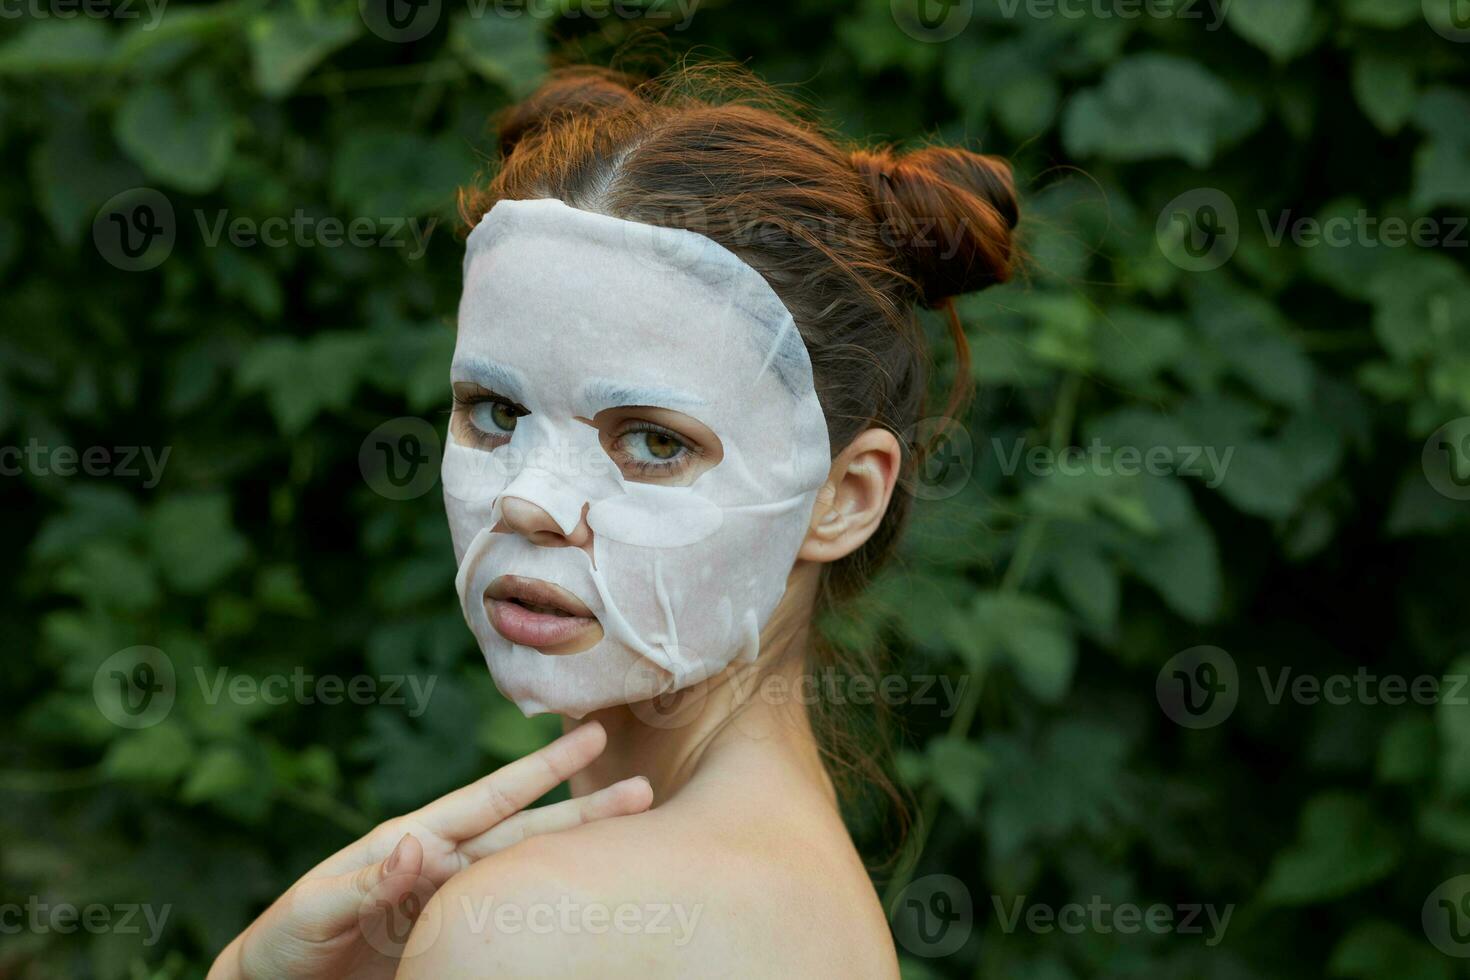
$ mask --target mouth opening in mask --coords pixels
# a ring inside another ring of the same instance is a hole
[[[579,654],[597,644],[603,638],[603,629],[597,618],[584,603],[565,589],[544,580],[503,574],[492,581],[483,594],[486,613],[493,628],[507,640],[549,655]]]

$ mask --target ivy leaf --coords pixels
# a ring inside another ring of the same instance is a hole
[[[1275,856],[1262,889],[1261,898],[1271,904],[1289,906],[1317,904],[1340,898],[1387,876],[1398,866],[1401,854],[1400,836],[1380,820],[1365,800],[1338,791],[1315,795],[1302,810],[1297,840]]]
[[[249,552],[248,544],[233,526],[229,497],[222,492],[171,497],[158,504],[149,517],[149,542],[155,564],[173,589],[191,595],[205,593],[243,563]]]
[[[971,821],[979,817],[979,801],[990,761],[981,746],[960,737],[938,736],[929,740],[925,748],[928,775],[944,797],[956,810]]]
[[[42,18],[30,22],[16,35],[0,46],[0,76],[25,76],[55,74],[75,74],[96,71],[107,66],[113,52],[114,39],[112,33],[101,20],[93,17],[77,17],[74,11],[71,19],[58,16]],[[19,16],[18,11],[9,16]]]
[[[1313,0],[1235,0],[1230,5],[1227,17],[1229,25],[1245,39],[1268,53],[1277,63],[1284,63],[1308,49],[1315,40]]]
[[[1084,90],[1072,98],[1064,113],[1062,129],[1064,143],[1072,154],[1121,161],[1132,161],[1177,156],[1200,168],[1210,165],[1219,151],[1258,128],[1265,115],[1258,100],[1238,94],[1197,62],[1168,54],[1146,53],[1126,58],[1109,69],[1100,86]]]
[[[463,62],[481,76],[500,85],[516,98],[522,98],[536,89],[546,71],[548,48],[543,27],[544,19],[525,11],[516,16],[494,15],[485,12],[479,16],[462,13],[455,16],[451,26],[450,47]]]
[[[967,616],[951,618],[948,630],[951,640],[966,654],[972,665],[979,667],[998,657],[1010,665],[1023,685],[1037,698],[1050,702],[1060,701],[1069,688],[1076,661],[1076,644],[1065,613],[1050,603],[1031,596],[989,591],[977,596]]]
[[[308,17],[294,10],[259,16],[249,25],[249,40],[252,59],[252,76],[257,89],[269,97],[278,98],[288,94],[316,65],[361,34],[362,20],[346,10],[329,16]]]
[[[154,179],[192,194],[213,190],[222,177],[234,151],[235,125],[226,97],[209,74],[197,70],[186,77],[182,85],[153,82],[134,88],[124,97],[114,117],[114,133],[120,145]]]
[[[1470,676],[1470,657],[1462,657],[1453,663],[1446,672],[1442,682],[1442,690],[1447,694],[1452,692],[1458,694],[1456,698],[1442,697],[1437,707],[1436,715],[1441,747],[1440,771],[1442,784],[1449,793],[1456,796],[1470,795],[1470,702],[1470,693],[1465,686],[1465,678]]]
[[[1409,61],[1366,49],[1355,56],[1352,77],[1353,91],[1361,108],[1379,130],[1390,135],[1397,133],[1412,113],[1417,100],[1417,91],[1413,65]]]
[[[1450,980],[1453,974],[1450,962],[1425,942],[1421,936],[1413,936],[1395,924],[1379,919],[1370,919],[1359,923],[1341,940],[1332,952],[1328,967],[1328,975],[1356,980]]]

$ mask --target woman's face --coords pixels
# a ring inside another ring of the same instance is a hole
[[[552,711],[579,716],[597,708],[646,699],[714,675],[739,654],[756,655],[759,633],[780,598],[830,462],[826,428],[812,384],[808,353],[785,308],[758,273],[710,240],[693,233],[626,222],[544,200],[499,203],[469,238],[452,381],[455,402],[443,470],[446,504],[460,567],[457,583],[463,608],[498,684],[527,714]]]

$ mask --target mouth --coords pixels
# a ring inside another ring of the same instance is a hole
[[[577,653],[589,648],[602,638],[603,632],[601,625],[585,604],[564,589],[543,580],[510,575],[495,578],[484,593],[484,603],[491,626],[507,640],[552,655]]]

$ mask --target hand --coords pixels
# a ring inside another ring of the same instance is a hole
[[[591,821],[646,811],[653,800],[648,780],[635,776],[583,797],[532,810],[523,808],[591,763],[606,747],[606,735],[600,724],[589,721],[535,752],[410,813],[386,822],[309,871],[230,944],[215,961],[208,980],[362,977],[392,978],[413,922],[430,896],[452,876],[486,856],[532,836],[552,833]]]

